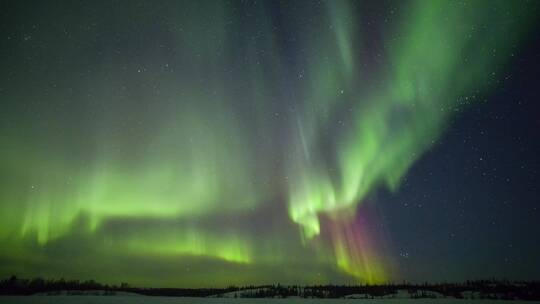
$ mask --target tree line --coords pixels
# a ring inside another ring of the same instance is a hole
[[[224,288],[144,288],[132,287],[125,282],[118,285],[101,284],[93,280],[80,281],[76,280],[33,278],[29,279],[21,279],[14,276],[0,280],[0,295],[11,295],[56,294],[61,291],[65,291],[69,294],[84,294],[84,291],[102,291],[101,295],[114,295],[118,292],[128,292],[151,296],[200,297],[220,297],[263,298],[286,298],[290,297],[313,298],[341,298],[353,295],[365,298],[389,298],[403,296],[403,292],[411,298],[425,298],[438,297],[522,300],[540,300],[540,281],[532,281],[484,280],[467,281],[460,283],[432,283],[414,284],[406,282],[371,285],[317,285],[307,286],[274,284],[257,286],[253,285],[239,287],[235,286]]]

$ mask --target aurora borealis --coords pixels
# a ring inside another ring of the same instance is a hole
[[[64,3],[5,3],[1,4],[0,161],[0,275],[46,276],[128,283],[141,286],[221,286],[280,282],[291,284],[348,283],[378,283],[403,280],[460,280],[491,276],[530,279],[540,277],[538,237],[525,239],[526,232],[540,229],[538,202],[538,114],[532,78],[538,67],[527,62],[540,52],[532,38],[537,32],[538,1],[334,1],[127,1]]]

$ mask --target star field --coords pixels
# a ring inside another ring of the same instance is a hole
[[[487,278],[538,279],[540,266],[540,211],[538,205],[540,111],[536,78],[539,68],[538,3],[531,1],[433,1],[137,1],[30,3],[7,1],[0,4],[0,276],[42,276],[161,287],[199,287],[273,283],[300,284],[450,281]]]

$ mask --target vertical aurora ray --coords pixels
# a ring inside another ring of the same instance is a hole
[[[409,1],[388,23],[379,20],[372,31],[370,16],[356,1],[296,2],[233,2],[189,1],[172,5],[147,4],[130,8],[123,14],[125,7],[96,7],[101,22],[65,28],[73,22],[63,10],[61,22],[53,24],[37,48],[28,46],[32,41],[24,40],[10,49],[14,55],[38,58],[41,68],[17,66],[12,81],[24,81],[25,90],[0,92],[7,105],[0,117],[0,247],[0,276],[18,272],[33,276],[40,269],[50,276],[111,280],[118,278],[141,285],[192,286],[271,283],[280,281],[295,284],[355,282],[379,283],[392,279],[392,261],[384,251],[384,232],[377,231],[378,214],[364,201],[379,189],[395,191],[409,169],[443,132],[454,115],[479,99],[495,84],[512,47],[518,43],[530,19],[525,7],[514,1],[459,1]],[[101,269],[120,274],[98,277]],[[59,43],[53,50],[44,46],[51,40]],[[133,269],[125,263],[141,264],[141,269]],[[93,17],[74,13],[81,21]]]
[[[378,218],[372,207],[365,204],[358,208],[357,216],[332,215],[334,216],[323,220],[321,226],[328,231],[323,237],[328,238],[334,251],[335,262],[338,268],[349,274],[361,282],[371,284],[383,283],[388,281],[392,276],[393,267],[392,262],[383,250],[386,249],[384,242],[384,231],[381,231],[380,225],[372,223],[373,220]]]
[[[352,114],[348,122],[350,126],[343,134],[338,134],[337,149],[335,155],[340,168],[337,175],[332,173],[334,166],[320,166],[329,162],[322,158],[314,161],[304,158],[305,167],[297,169],[297,181],[290,188],[290,218],[302,226],[304,236],[309,239],[320,233],[319,215],[325,213],[332,213],[347,209],[354,209],[370,193],[380,186],[395,190],[408,169],[430,146],[443,131],[452,115],[480,97],[481,93],[493,83],[493,78],[509,55],[508,50],[521,34],[527,19],[527,14],[517,3],[503,1],[462,3],[447,1],[415,1],[386,44],[389,73],[378,82],[377,89],[353,89],[347,96]],[[368,249],[356,243],[349,228],[336,233],[334,244],[338,266],[352,272],[357,277],[374,281],[385,276],[380,263],[376,271],[369,271],[372,261],[361,252]],[[343,62],[334,64],[341,69],[340,75],[347,75],[350,83],[354,83],[350,70],[352,59],[347,54],[358,53],[350,49],[350,44],[338,43]],[[339,26],[335,33],[337,41],[347,41]],[[344,91],[334,88],[332,99]],[[335,77],[328,82],[344,82],[339,78]],[[362,88],[361,84],[351,84],[351,88]],[[326,92],[320,96],[329,96],[333,93]]]

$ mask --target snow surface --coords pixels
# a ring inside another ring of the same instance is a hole
[[[540,302],[522,301],[480,300],[444,299],[364,299],[360,300],[346,299],[263,299],[245,299],[223,298],[190,298],[168,297],[127,296],[126,296],[0,296],[0,303],[5,304],[57,304],[110,304],[117,303],[122,304],[126,303],[141,304],[214,304],[222,303],[229,304],[265,304],[267,303],[280,304],[290,303],[295,304],[306,304],[315,303],[319,304],[350,303],[373,304],[395,304],[399,303],[422,304],[430,303],[441,304],[483,304],[494,303],[498,304],[513,303],[513,304],[520,303],[540,303]]]

